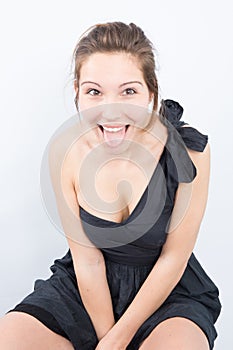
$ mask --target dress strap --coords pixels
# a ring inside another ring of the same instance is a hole
[[[167,149],[169,154],[168,159],[168,166],[170,175],[178,182],[183,182],[187,183],[192,181],[196,176],[197,172],[196,168],[189,155],[187,148],[200,152],[203,152],[208,141],[208,136],[201,133],[196,129],[190,126],[185,126],[188,124],[181,120],[180,120],[183,114],[183,107],[177,102],[169,99],[161,101],[161,106],[159,111],[159,115],[162,122],[167,127],[168,131],[169,142],[167,144]]]
[[[182,138],[185,144],[188,148],[196,151],[203,152],[208,141],[208,136],[203,134],[196,129],[190,126],[183,126],[188,125],[185,121],[180,120],[183,114],[183,107],[177,102],[170,99],[166,99],[161,101],[161,106],[159,111],[159,115],[160,115],[163,122],[168,127],[172,125],[178,132]]]

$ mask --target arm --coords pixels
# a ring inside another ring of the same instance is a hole
[[[74,184],[75,164],[77,157],[77,150],[73,146],[67,153],[68,146],[72,143],[70,139],[72,133],[70,130],[66,135],[62,135],[51,144],[49,155],[49,165],[53,188],[55,193],[57,206],[63,228],[68,241],[73,260],[74,268],[81,297],[84,305],[91,319],[99,340],[104,336],[115,323],[114,318],[111,298],[105,271],[105,262],[102,254],[100,250],[93,246],[86,236],[81,223],[79,215],[79,209]]]
[[[130,305],[123,315],[106,336],[102,339],[103,349],[105,349],[104,345],[117,339],[120,339],[120,346],[126,347],[142,323],[156,311],[169,295],[180,279],[184,272],[196,241],[199,229],[204,213],[206,205],[208,193],[209,173],[209,157],[210,159],[209,145],[207,145],[203,153],[190,151],[190,155],[197,169],[197,176],[191,184],[180,183],[178,188],[167,239],[164,245],[160,256],[147,278]],[[189,204],[187,205],[187,193],[190,193]]]

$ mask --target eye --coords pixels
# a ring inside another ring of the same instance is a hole
[[[87,91],[87,95],[88,94],[92,96],[98,96],[100,93],[101,92],[96,89],[90,89]]]
[[[123,91],[123,95],[132,95],[136,94],[136,91],[132,88],[128,88]]]

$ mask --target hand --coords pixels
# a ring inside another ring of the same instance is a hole
[[[98,344],[95,350],[110,350],[108,349],[115,350],[126,350],[126,347],[124,346],[122,346],[118,344],[113,341],[112,343],[112,341],[108,341],[104,340],[104,337]]]
[[[95,350],[126,350],[126,348],[127,344],[123,344],[123,340],[119,337],[117,338],[113,336],[112,335],[110,330],[101,340],[100,340]]]
[[[122,319],[120,319],[100,340],[95,350],[126,350],[127,347],[130,342],[136,331],[136,327],[133,328],[132,325],[128,326],[126,323],[122,323]]]

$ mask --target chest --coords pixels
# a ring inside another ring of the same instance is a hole
[[[153,162],[145,159],[144,162],[137,163],[139,162],[119,159],[113,159],[109,162],[98,167],[89,163],[89,167],[86,168],[79,166],[77,180],[75,184],[78,203],[84,209],[91,214],[102,219],[119,223],[128,218],[134,210],[142,197],[158,164],[158,158],[156,153]]]

